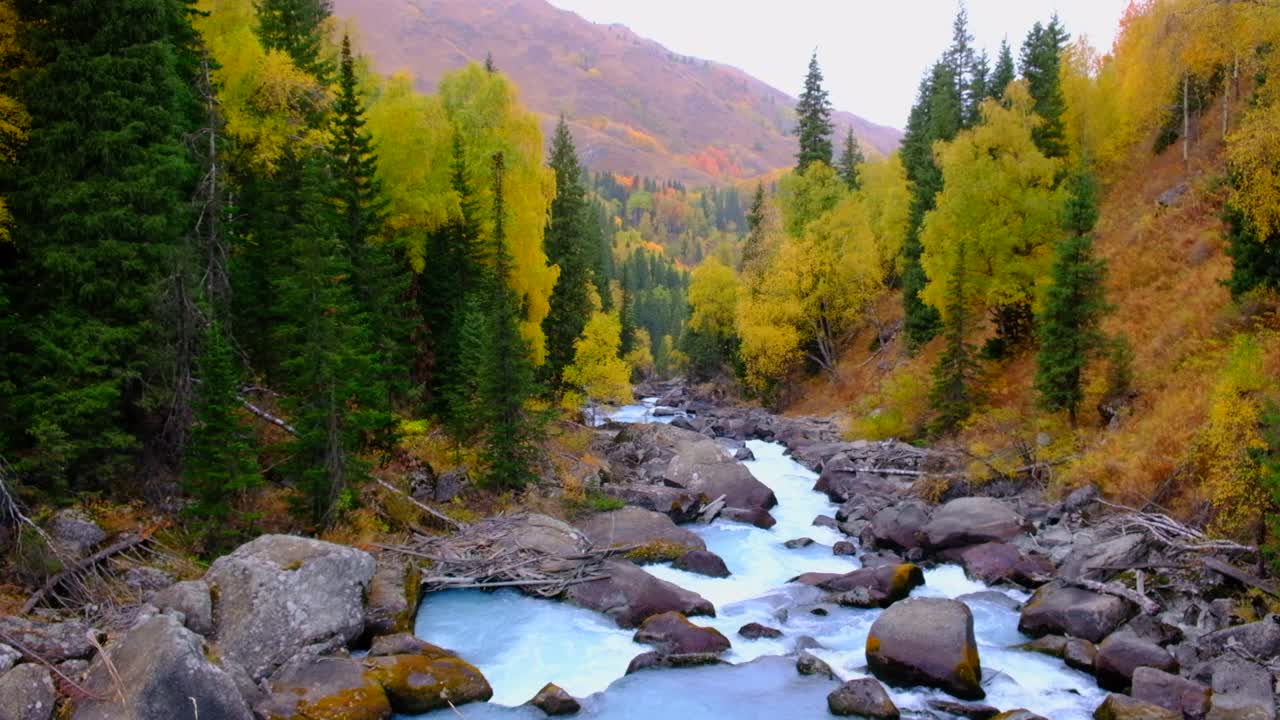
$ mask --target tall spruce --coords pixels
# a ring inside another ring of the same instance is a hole
[[[1104,295],[1105,262],[1093,256],[1092,234],[1098,215],[1096,200],[1097,188],[1091,176],[1083,170],[1072,175],[1069,181],[1070,193],[1064,215],[1064,227],[1069,235],[1057,245],[1051,273],[1052,283],[1047,290],[1044,309],[1039,322],[1040,349],[1037,358],[1035,385],[1040,404],[1048,410],[1066,410],[1072,424],[1076,422],[1078,408],[1084,396],[1083,373],[1090,357],[1106,347],[1105,337],[1098,327],[1108,308]]]
[[[544,379],[551,385],[559,387],[563,370],[574,362],[575,343],[581,335],[593,309],[590,296],[593,279],[593,258],[595,240],[588,231],[589,209],[581,179],[581,169],[566,118],[561,114],[552,142],[549,164],[556,177],[556,196],[552,202],[543,241],[548,261],[559,266],[559,277],[550,299],[550,310],[542,325],[547,339],[547,358],[542,370]]]
[[[961,127],[970,127],[976,124],[980,119],[979,107],[985,91],[985,67],[979,77],[979,57],[973,46],[973,37],[969,29],[967,11],[962,2],[953,21],[952,43],[940,61],[949,68],[956,99],[959,105]]]
[[[1066,100],[1061,85],[1061,54],[1069,38],[1055,13],[1047,26],[1037,22],[1029,32],[1022,48],[1020,60],[1022,75],[1027,81],[1035,112],[1041,117],[1042,123],[1032,130],[1033,140],[1044,155],[1051,158],[1065,158],[1068,154],[1065,129]]]
[[[816,51],[811,57],[804,83],[804,88],[796,108],[798,125],[796,131],[799,141],[799,150],[797,156],[797,171],[803,173],[813,162],[820,162],[832,165],[833,150],[831,137],[833,130],[831,120],[832,108],[827,91],[823,88],[823,75],[818,63]]]
[[[966,287],[967,277],[965,242],[961,241],[958,245],[956,258],[948,286],[947,315],[945,326],[946,346],[933,372],[934,382],[930,398],[937,417],[935,428],[941,432],[950,432],[970,416],[977,401],[975,388],[977,371],[976,349],[967,341],[970,328],[970,310]]]
[[[763,182],[757,184],[746,216],[747,232],[743,245],[738,267],[739,272],[745,274],[754,274],[761,269],[765,256],[764,224],[766,219],[766,197]]]
[[[865,161],[865,157],[851,126],[847,133],[841,155],[837,163],[837,171],[841,178],[849,189],[855,191],[861,189],[861,168]]]
[[[200,107],[190,86],[197,63],[187,4],[179,0],[83,1],[55,3],[26,2],[20,5],[35,69],[23,74],[17,90],[30,115],[29,137],[20,166],[7,171],[13,183],[4,189],[19,235],[0,266],[0,284],[8,305],[0,322],[0,362],[8,379],[0,390],[0,441],[32,483],[54,492],[66,487],[107,487],[117,479],[132,478],[142,440],[154,433],[173,359],[163,343],[155,300],[170,283],[178,249],[195,222],[191,206],[198,172],[184,141],[201,124]]]
[[[264,47],[286,53],[298,68],[309,74],[323,79],[328,77],[331,69],[324,55],[324,46],[326,38],[326,23],[332,13],[332,0],[257,0],[255,4],[258,21],[257,33]]]
[[[1009,84],[1015,80],[1017,75],[1015,64],[1011,48],[1006,38],[1001,40],[1001,46],[996,65],[992,72],[991,78],[988,84],[990,98],[991,96],[1002,101]]]

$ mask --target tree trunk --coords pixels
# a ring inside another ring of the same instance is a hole
[[[1189,101],[1189,71],[1184,73],[1182,100],[1183,110],[1183,155],[1184,165],[1189,165],[1190,124]]]

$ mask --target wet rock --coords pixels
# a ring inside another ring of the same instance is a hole
[[[812,525],[816,527],[826,527],[834,529],[838,528],[839,522],[834,518],[824,515],[818,515],[813,521]]]
[[[832,547],[832,551],[834,555],[845,556],[851,556],[857,554],[857,547],[854,543],[847,541],[837,541]]]
[[[816,606],[809,609],[809,613],[816,616],[825,617],[829,615],[830,611],[825,607],[820,606]]]
[[[778,629],[762,625],[758,623],[753,622],[742,626],[738,631],[738,635],[751,640],[764,638],[773,639],[782,637],[783,633]]]
[[[492,688],[482,673],[474,666],[453,654],[432,646],[417,653],[368,657],[364,663],[366,676],[373,679],[385,692],[392,709],[397,713],[418,714],[466,703],[488,701],[492,696]]]
[[[797,656],[796,665],[797,672],[802,675],[816,675],[826,677],[835,680],[836,676],[830,665],[806,650],[800,650]]]
[[[580,703],[563,689],[552,683],[547,683],[528,703],[538,708],[549,716],[571,715],[580,711]]]
[[[373,558],[367,553],[348,547],[295,536],[265,535],[214,561],[204,579],[216,594],[213,643],[220,656],[241,665],[255,681],[263,679],[298,653],[321,654],[347,645],[359,637],[364,629],[364,597],[376,568]]]
[[[1003,582],[1012,582],[1025,587],[1037,587],[1051,579],[1055,568],[1047,558],[1026,554],[1016,547],[1005,543],[985,543],[961,549],[957,554],[957,558],[969,578],[988,584],[997,584]]]
[[[900,555],[890,552],[881,551],[879,552],[866,552],[861,555],[860,562],[864,568],[873,568],[888,565],[898,565],[904,563],[904,558]]]
[[[809,546],[814,544],[814,540],[807,537],[800,537],[802,538],[797,538],[784,542],[784,546],[788,549],[797,549],[809,547]]]
[[[1042,585],[1022,608],[1018,630],[1034,637],[1050,634],[1064,634],[1097,642],[1109,635],[1134,613],[1128,601],[1113,596],[1096,593],[1059,582]]]
[[[1069,667],[1091,674],[1095,672],[1095,666],[1097,655],[1097,649],[1095,645],[1087,640],[1076,638],[1072,638],[1064,645],[1062,658]]]
[[[908,501],[882,509],[871,518],[872,533],[878,546],[902,550],[908,550],[923,546],[925,541],[924,528],[929,523],[929,514],[924,504],[918,501]]]
[[[1000,714],[999,709],[987,705],[955,702],[947,700],[930,700],[929,707],[949,715],[974,720],[989,720]]]
[[[1094,714],[1095,720],[1182,720],[1182,715],[1160,706],[1138,700],[1126,695],[1118,694],[1110,694]]]
[[[613,447],[629,445],[639,449],[645,460],[640,464],[621,456],[614,465],[650,484],[663,484],[679,488],[714,499],[724,494],[727,506],[731,508],[767,510],[778,503],[773,492],[719,446],[716,442],[697,433],[663,424],[631,425],[618,434]],[[615,461],[615,451],[608,454],[610,460]]]
[[[729,577],[731,574],[722,558],[709,550],[693,550],[682,555],[673,562],[673,567],[682,570],[711,577],[720,578]]]
[[[1188,720],[1200,720],[1206,716],[1210,708],[1211,689],[1207,685],[1150,667],[1139,667],[1134,672],[1132,678],[1132,696],[1138,700],[1160,706],[1180,714]]]
[[[1144,561],[1149,553],[1149,545],[1144,537],[1136,533],[1130,533],[1101,541],[1077,543],[1059,565],[1059,575],[1067,579],[1074,580],[1081,579],[1102,581],[1116,573],[1110,568],[1130,566]]]
[[[705,550],[705,542],[691,531],[679,527],[665,514],[636,507],[627,507],[591,516],[577,525],[578,529],[596,548],[663,545],[688,551],[693,550]]]
[[[1015,709],[998,714],[991,720],[1048,720],[1025,709]]]
[[[417,566],[390,552],[384,552],[377,556],[374,574],[370,582],[365,608],[365,637],[371,637],[412,631],[414,617],[419,601],[421,574]]]
[[[629,675],[635,672],[649,669],[691,667],[724,663],[717,654],[662,655],[654,650],[637,656],[630,662],[625,674]]]
[[[628,561],[610,560],[603,563],[602,572],[610,577],[572,586],[565,592],[565,599],[576,605],[608,614],[621,628],[636,628],[649,616],[675,610],[687,616],[707,615],[714,616],[715,610],[712,604],[697,594],[656,578]]]
[[[55,663],[71,659],[86,659],[94,655],[97,650],[89,638],[90,626],[78,621],[68,621],[48,624],[28,620],[15,616],[0,616],[0,631],[30,652],[50,662]]]
[[[817,586],[834,593],[845,593],[857,590],[865,590],[871,602],[884,607],[907,597],[914,588],[924,585],[925,581],[922,570],[914,564],[907,563],[894,566],[887,565],[876,568],[864,568],[823,581]]]
[[[883,718],[894,720],[900,717],[900,712],[881,684],[872,678],[860,678],[845,682],[827,696],[827,703],[831,714],[838,716],[854,716],[862,718]]]
[[[734,459],[741,462],[750,461],[754,461],[756,458],[752,450],[748,448],[744,447],[736,450],[733,454]]]
[[[720,514],[721,518],[737,522],[747,523],[762,529],[772,528],[776,523],[776,519],[767,511],[759,508],[749,509],[726,507]]]
[[[18,666],[0,675],[0,718],[7,720],[49,720],[52,716],[57,695],[51,674],[44,666],[34,663],[27,663]]]
[[[231,676],[211,662],[202,638],[184,627],[172,616],[156,615],[136,626],[107,646],[106,651],[111,660],[110,665],[100,656],[93,661],[84,683],[85,688],[94,696],[78,701],[71,715],[72,720],[155,720],[193,716],[186,713],[194,706],[199,708],[200,717],[230,720],[249,720],[250,712]]]
[[[648,617],[641,625],[633,637],[634,642],[653,645],[660,654],[671,655],[698,654],[718,654],[728,650],[730,646],[729,640],[716,629],[698,626],[689,621],[685,616],[677,612],[667,612]]]
[[[392,713],[391,703],[382,685],[364,669],[360,662],[349,658],[329,657],[301,657],[287,663],[270,681],[270,696],[255,707],[255,714],[268,720],[388,720]]]
[[[1068,639],[1060,636],[1047,635],[1032,641],[1021,646],[1022,649],[1062,659]]]
[[[1131,635],[1113,634],[1105,639],[1098,647],[1094,665],[1099,684],[1102,688],[1116,692],[1123,692],[1130,686],[1133,673],[1138,667],[1150,667],[1169,672],[1177,672],[1177,663],[1169,652],[1159,646]]]
[[[152,597],[149,602],[161,610],[173,610],[183,614],[185,627],[196,633],[207,637],[213,630],[211,594],[208,584],[201,580],[177,582]]]
[[[957,596],[956,599],[967,604],[983,603],[1016,612],[1021,609],[1022,603],[1002,592],[987,590]]]
[[[876,619],[871,628],[866,644],[868,667],[875,676],[891,684],[903,686],[923,685],[938,688],[964,700],[977,700],[986,696],[981,686],[982,673],[977,645],[974,638],[973,617],[968,607],[958,601],[938,598],[911,598],[893,604]]]
[[[372,642],[367,657],[377,657],[399,655],[421,655],[436,656],[455,655],[456,653],[427,642],[408,632],[375,637]]]
[[[85,513],[76,509],[64,509],[55,513],[45,527],[55,549],[76,558],[87,557],[97,545],[107,538],[105,531]]]
[[[1001,542],[1011,540],[1025,531],[1025,521],[1006,503],[993,498],[981,497],[965,497],[949,501],[936,510],[923,530],[927,545],[935,550],[992,542]]]

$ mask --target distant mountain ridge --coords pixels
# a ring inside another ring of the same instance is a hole
[[[730,182],[794,165],[794,98],[734,67],[680,55],[619,25],[596,24],[541,0],[335,0],[335,14],[354,20],[361,45],[382,72],[410,69],[420,90],[433,91],[442,74],[492,54],[498,68],[517,82],[523,103],[540,116],[547,131],[561,112],[567,113],[584,162],[589,168],[699,184]],[[833,117],[839,142],[850,125],[869,152],[889,153],[899,145],[901,132],[841,111]],[[799,58],[796,72],[802,72],[804,58]]]

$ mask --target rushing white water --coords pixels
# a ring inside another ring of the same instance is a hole
[[[632,632],[619,629],[607,617],[562,603],[526,597],[516,592],[454,591],[429,595],[421,606],[415,631],[426,640],[453,649],[482,670],[495,690],[492,703],[465,707],[466,718],[539,718],[541,711],[521,706],[549,681],[584,699],[581,717],[624,720],[662,716],[687,720],[821,716],[832,681],[798,676],[792,660],[775,657],[792,651],[798,637],[809,636],[822,645],[815,652],[844,680],[866,675],[865,641],[878,610],[851,609],[821,603],[822,592],[786,581],[804,572],[847,572],[859,566],[855,558],[832,555],[831,544],[847,538],[836,530],[811,524],[818,515],[833,516],[837,507],[812,489],[816,475],[786,456],[782,445],[750,440],[756,459],[743,464],[777,495],[776,525],[768,530],[722,520],[707,526],[687,526],[702,537],[709,549],[722,557],[733,575],[719,580],[662,566],[647,566],[651,574],[701,594],[717,607],[717,618],[695,618],[696,623],[717,627],[734,645],[723,658],[734,665],[644,672],[622,677],[631,658],[650,649],[631,640]],[[995,590],[968,579],[958,566],[942,566],[925,572],[926,584],[912,595],[959,598],[973,610],[988,704],[1002,709],[1025,708],[1055,720],[1086,720],[1105,696],[1088,675],[1066,668],[1062,661],[1015,648],[1029,639],[1017,631],[1017,606],[1027,595],[1014,590]],[[938,690],[888,688],[899,708],[924,710],[930,700],[949,698]],[[747,640],[737,634],[738,628],[752,621],[783,630],[782,638]],[[670,420],[651,417],[653,403],[624,408],[611,419],[634,422]],[[812,538],[816,543],[803,549],[786,549],[783,542],[798,537]],[[426,717],[456,717],[450,710]],[[827,615],[811,613],[820,605]]]

